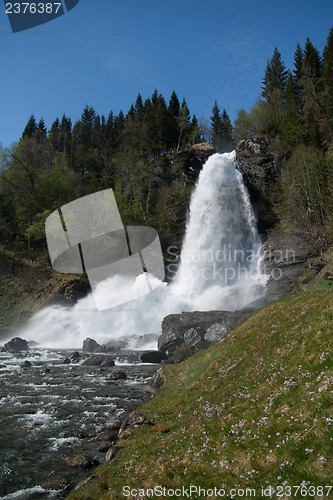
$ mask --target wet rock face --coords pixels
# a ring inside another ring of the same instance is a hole
[[[142,363],[159,363],[165,359],[167,357],[165,353],[161,351],[145,351],[139,358]]]
[[[100,352],[101,345],[96,342],[95,340],[90,338],[86,338],[83,342],[83,351],[90,352]]]
[[[8,342],[4,344],[4,349],[9,352],[14,353],[16,353],[29,350],[29,346],[27,341],[18,337],[15,337]]]
[[[266,286],[266,302],[270,302],[281,298],[294,292],[297,279],[304,273],[304,264],[317,253],[314,247],[300,234],[292,234],[275,232],[267,238],[262,249],[263,257],[263,267],[264,273],[270,276]]]
[[[274,147],[271,139],[264,137],[259,138],[253,138],[239,142],[236,149],[236,161],[238,170],[242,173],[243,178],[249,192],[253,208],[257,217],[259,232],[264,233],[276,223],[276,217],[272,210],[271,197],[270,193],[272,188],[280,174],[282,162],[285,158],[277,158],[274,152]]]

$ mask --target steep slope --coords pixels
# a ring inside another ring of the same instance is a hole
[[[231,488],[251,488],[256,491],[256,498],[263,498],[262,489],[271,486],[275,488],[274,498],[287,498],[291,486],[293,498],[304,498],[305,494],[318,497],[333,498],[333,488],[329,488],[333,474],[333,428],[332,424],[333,382],[333,295],[330,286],[320,290],[300,293],[270,304],[255,314],[222,340],[178,365],[165,367],[163,374],[165,382],[159,394],[143,407],[142,412],[156,425],[137,428],[126,439],[120,438],[117,445],[123,447],[112,462],[101,465],[89,481],[78,490],[69,495],[69,499],[124,499],[123,486],[135,489],[140,498],[149,498],[149,494],[138,490],[162,486],[168,489],[196,486],[206,489],[225,489],[225,498],[232,498]],[[213,494],[208,498],[222,498]],[[194,492],[192,498],[200,498]]]

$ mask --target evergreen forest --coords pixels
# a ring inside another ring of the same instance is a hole
[[[155,90],[152,96],[144,101],[140,93],[126,114],[122,110],[117,114],[111,111],[108,116],[99,116],[92,106],[85,106],[79,120],[75,123],[66,115],[56,118],[48,131],[42,116],[38,119],[32,114],[22,133],[21,138],[9,148],[2,148],[0,167],[0,243],[28,255],[32,258],[46,251],[44,224],[46,217],[53,211],[76,198],[107,188],[113,188],[124,224],[152,225],[159,231],[163,244],[169,243],[179,222],[183,223],[193,182],[185,168],[181,151],[190,150],[194,144],[207,141],[220,152],[229,151],[236,147],[239,141],[262,136],[269,137],[274,145],[274,154],[284,160],[278,181],[270,194],[275,213],[281,225],[300,232],[323,248],[333,240],[333,28],[332,27],[322,54],[315,48],[309,38],[295,49],[293,68],[287,69],[277,46],[268,62],[262,80],[260,96],[250,111],[240,109],[233,125],[230,120],[227,110],[214,101],[209,120],[199,119],[191,114],[185,98],[180,99],[174,90],[168,100]]]

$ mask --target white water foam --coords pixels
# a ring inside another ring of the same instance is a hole
[[[115,339],[124,338],[131,342],[133,336],[160,332],[161,321],[167,314],[185,311],[216,309],[234,311],[265,295],[265,278],[260,271],[260,242],[256,228],[256,222],[242,177],[235,167],[235,152],[212,155],[204,165],[191,199],[189,218],[182,250],[179,269],[170,285],[160,282],[158,287],[149,294],[136,300],[115,308],[97,312],[92,294],[82,299],[72,308],[57,306],[46,307],[35,314],[19,334],[21,337],[39,342],[43,346],[62,348],[80,348],[84,339],[90,336],[100,343],[106,343]],[[139,295],[138,291],[146,284],[146,277],[142,274],[133,280],[126,280],[118,275],[101,282],[95,293],[101,302],[106,290],[113,290],[115,296],[129,299]]]

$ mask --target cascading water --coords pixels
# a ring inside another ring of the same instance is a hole
[[[97,312],[92,295],[80,300],[72,309],[58,306],[47,307],[35,314],[20,335],[29,340],[35,340],[46,346],[53,347],[81,347],[83,340],[87,337],[92,337],[101,343],[122,337],[129,338],[134,335],[160,332],[161,319],[168,314],[193,310],[236,310],[265,295],[265,278],[260,271],[260,243],[256,229],[256,222],[242,177],[235,167],[235,152],[212,155],[203,167],[191,199],[189,218],[182,250],[179,268],[171,284],[163,283],[149,294],[130,304],[104,311]],[[117,277],[111,278],[100,284],[95,293],[103,295],[105,288],[114,289],[117,296],[131,297],[131,287],[140,288],[144,276],[140,275],[135,281],[129,282]]]
[[[222,154],[216,154],[210,157],[202,170],[195,190],[191,199],[190,214],[182,250],[180,265],[174,285],[182,296],[189,297],[193,307],[200,309],[215,309],[236,310],[264,295],[264,278],[260,271],[260,240],[257,233],[256,222],[247,191],[240,173],[235,166],[235,152]]]

